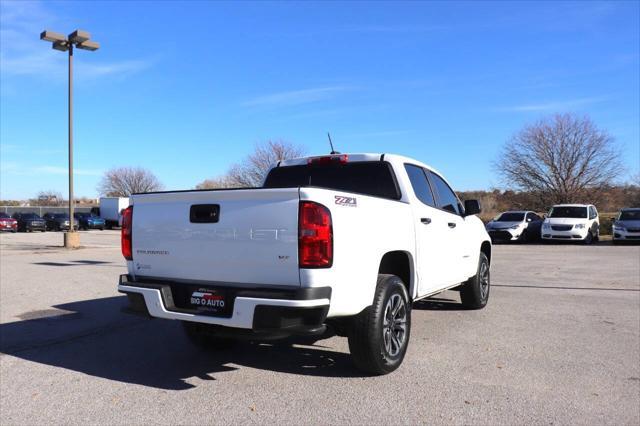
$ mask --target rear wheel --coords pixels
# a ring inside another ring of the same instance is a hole
[[[354,318],[348,332],[348,342],[352,358],[357,368],[365,372],[377,375],[389,374],[400,366],[405,356],[410,335],[411,315],[411,306],[406,287],[400,278],[394,275],[379,274],[376,290],[372,304]]]
[[[217,337],[213,331],[214,327],[210,325],[196,322],[182,321],[183,328],[188,339],[196,346],[203,349],[212,350],[222,350],[230,348],[237,342],[233,339]]]
[[[490,266],[487,256],[481,251],[476,275],[472,277],[464,283],[460,291],[461,300],[464,307],[468,309],[481,309],[485,307],[488,301],[490,290]]]

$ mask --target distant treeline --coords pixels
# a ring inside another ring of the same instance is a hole
[[[480,190],[458,192],[460,199],[479,199],[483,209],[483,216],[491,216],[506,210],[531,210],[539,212],[546,212],[552,206],[547,202],[545,202],[546,194],[538,194],[534,192],[503,190],[495,189],[490,191]],[[603,188],[586,196],[579,202],[587,204],[594,204],[600,212],[615,212],[624,207],[640,207],[640,186],[630,184]]]

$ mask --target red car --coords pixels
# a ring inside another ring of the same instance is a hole
[[[17,232],[17,223],[16,219],[11,218],[8,214],[0,212],[0,231],[10,231],[14,233]]]

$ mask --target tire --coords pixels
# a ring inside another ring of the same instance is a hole
[[[379,274],[373,303],[354,318],[348,332],[348,342],[351,355],[355,366],[361,371],[375,375],[382,375],[390,373],[400,366],[406,353],[410,336],[411,318],[411,306],[406,287],[400,278],[394,275]]]
[[[489,299],[490,287],[490,265],[488,259],[485,254],[481,252],[480,255],[476,275],[472,277],[464,283],[460,291],[460,295],[463,306],[467,309],[481,309],[485,307]]]
[[[591,245],[593,242],[594,238],[592,233],[590,229],[588,232],[588,233],[583,242],[586,245]]]
[[[213,327],[207,324],[187,321],[182,321],[182,323],[185,334],[192,344],[202,349],[211,350],[222,350],[231,348],[235,345],[236,341],[232,339],[217,337],[212,331]]]

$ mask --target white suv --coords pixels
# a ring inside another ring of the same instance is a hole
[[[542,225],[541,232],[541,236],[543,240],[583,241],[587,245],[599,239],[599,215],[594,205],[576,204],[560,204],[552,207]]]

